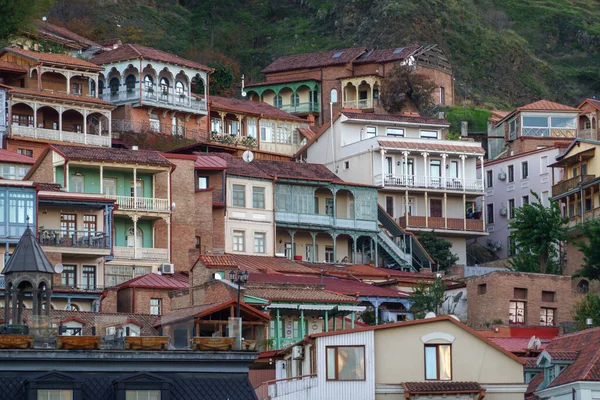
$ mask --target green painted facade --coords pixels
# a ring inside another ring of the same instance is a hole
[[[114,216],[114,229],[115,233],[114,238],[114,245],[120,247],[127,247],[127,236],[129,228],[133,227],[133,222],[131,218]],[[153,238],[152,221],[140,219],[137,224],[137,227],[142,231],[142,248],[153,248]]]
[[[72,177],[77,173],[83,174],[84,184],[84,192],[92,194],[100,194],[101,190],[100,173],[99,168],[89,168],[74,166],[69,168],[69,173]],[[103,179],[116,179],[116,195],[121,196],[131,196],[131,185],[133,181],[133,171],[112,170],[104,167],[103,174]],[[143,197],[153,198],[152,174],[137,172],[137,179],[143,181]],[[60,184],[65,188],[64,177],[64,167],[59,165],[56,169],[56,183]]]

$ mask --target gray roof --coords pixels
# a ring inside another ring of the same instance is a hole
[[[27,227],[8,262],[6,264],[2,272],[2,274],[6,275],[17,272],[37,272],[54,274],[55,273],[54,269],[43,251],[37,242],[30,228]]]

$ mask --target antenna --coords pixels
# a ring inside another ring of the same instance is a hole
[[[246,97],[247,96],[247,92],[245,92],[245,78],[244,74],[242,74],[241,81],[241,93],[242,97]]]

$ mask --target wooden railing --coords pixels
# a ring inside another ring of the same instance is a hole
[[[168,199],[151,198],[139,197],[135,198],[130,196],[117,196],[105,195],[106,198],[115,199],[118,205],[121,210],[149,211],[156,212],[171,212],[171,206]]]
[[[484,221],[480,219],[472,219],[450,218],[438,217],[412,216],[408,216],[408,224],[404,215],[398,219],[398,223],[404,228],[427,228],[439,230],[442,229],[466,231],[479,231],[483,232],[485,230]]]
[[[557,196],[567,192],[577,187],[581,184],[584,184],[591,181],[597,177],[594,175],[579,175],[581,176],[574,177],[569,179],[563,180],[552,186],[552,197]]]
[[[137,259],[141,260],[158,261],[163,261],[165,262],[169,260],[169,254],[168,249],[164,248],[145,248],[141,247],[136,249],[133,247],[125,247],[115,246],[113,249],[114,255],[116,258],[123,259],[128,259],[132,260]]]
[[[86,134],[77,132],[62,131],[58,130],[13,125],[11,128],[11,135],[14,136],[31,138],[36,139],[49,140],[63,142],[83,144],[98,146],[110,147],[112,142],[110,135],[104,136],[90,133]]]

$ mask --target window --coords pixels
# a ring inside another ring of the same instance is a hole
[[[327,380],[346,381],[365,380],[365,350],[364,346],[328,346],[326,349],[326,372]]]
[[[436,131],[421,131],[420,133],[420,137],[422,138],[431,139],[438,139],[438,132]]]
[[[151,298],[150,301],[150,314],[153,315],[161,315],[161,299]]]
[[[515,199],[509,199],[508,202],[508,213],[509,219],[514,219],[515,217]]]
[[[34,119],[33,115],[27,116],[29,115],[21,115],[13,114],[12,117],[12,123],[13,125],[34,127]]]
[[[326,198],[325,204],[326,206],[326,215],[333,216],[334,210],[334,205],[333,198]]]
[[[73,400],[73,390],[54,390],[37,389],[37,400]]]
[[[445,91],[444,87],[440,87],[440,104],[443,105],[445,104]]]
[[[451,365],[451,345],[447,344],[437,344],[433,345],[425,345],[425,380],[452,380]]]
[[[337,103],[338,99],[338,93],[337,89],[333,88],[330,93],[330,101],[333,103]]]
[[[489,204],[485,207],[487,207],[487,223],[489,224],[493,224],[494,222],[494,208],[493,204]]]
[[[60,225],[61,223],[61,231],[63,232],[63,236],[69,233],[73,233],[76,229],[76,214],[61,214]]]
[[[555,297],[556,293],[551,291],[542,291],[542,301],[547,302],[555,302]]]
[[[233,231],[233,251],[242,252],[246,251],[245,250],[245,238],[244,231]]]
[[[514,182],[514,165],[509,165],[508,168],[508,182]]]
[[[231,135],[237,136],[240,135],[240,126],[239,121],[231,121],[231,120],[227,122],[228,128],[228,133]]]
[[[233,189],[232,193],[233,197],[233,203],[232,205],[236,207],[245,207],[245,186],[243,185],[233,185]]]
[[[103,178],[103,192],[105,195],[113,197],[116,196],[116,179],[110,178]]]
[[[492,188],[493,186],[493,171],[491,170],[487,170],[486,173],[486,185],[488,188]]]
[[[153,88],[153,80],[152,76],[148,75],[147,74],[144,78],[144,85],[146,89],[149,89]]]
[[[575,129],[577,125],[576,119],[572,117],[551,117],[551,127],[554,128],[558,128]]]
[[[73,175],[72,177],[71,175],[70,190],[72,192],[83,193],[84,191],[84,177],[80,175]]]
[[[487,284],[479,284],[478,287],[478,294],[481,295],[486,294],[487,290]]]
[[[543,326],[554,326],[554,316],[555,310],[551,308],[541,308],[540,311],[540,325]]]
[[[161,390],[126,390],[125,395],[125,400],[161,400]]]
[[[212,118],[211,121],[211,131],[215,133],[222,133],[222,120],[218,118]]]
[[[92,290],[96,288],[96,267],[94,266],[86,266],[84,265],[82,269],[82,288],[84,289],[88,289]]]
[[[521,163],[521,178],[523,179],[527,179],[528,177],[528,163],[529,162],[525,161]]]
[[[141,276],[148,274],[152,272],[152,267],[148,267],[137,265],[134,270],[133,266],[105,265],[105,286],[108,287],[115,286],[136,277]]]
[[[264,254],[265,252],[265,237],[266,237],[265,233],[254,233],[254,253],[259,254]]]
[[[376,136],[377,134],[377,127],[375,126],[367,126],[366,129],[366,138],[371,138]]]
[[[386,135],[389,136],[398,136],[403,137],[404,135],[404,129],[398,128],[388,128],[390,127],[386,128]]]
[[[345,161],[344,164],[344,169],[349,169],[350,165],[349,161]]]
[[[257,138],[257,120],[253,119],[247,119],[246,129],[247,131],[247,137]]]
[[[542,156],[540,159],[540,175],[549,173],[548,172],[548,156]]]
[[[522,206],[528,204],[529,204],[529,195],[524,195],[526,196],[522,196]]]
[[[386,207],[386,211],[389,215],[393,217],[394,215],[394,197],[392,196],[386,196],[385,201]]]
[[[130,196],[133,197],[135,196],[139,198],[142,198],[144,193],[144,182],[140,179],[139,179],[134,183],[134,181],[130,182]]]
[[[76,287],[76,266],[74,265],[64,265],[63,267],[63,271],[61,275],[61,284],[64,286],[72,287]]]
[[[507,240],[507,248],[508,256],[510,257],[515,255],[516,253],[516,243],[514,239],[509,236]]]
[[[82,93],[82,89],[83,87],[81,83],[72,83],[71,86],[71,91],[73,95],[81,95]]]
[[[83,228],[85,232],[89,235],[91,234],[95,234],[95,233],[97,229],[97,219],[96,215],[84,215],[83,220]]]
[[[197,249],[201,249],[201,238],[200,236],[196,236],[195,239],[195,248]]]
[[[572,167],[572,175],[573,177],[577,177],[578,175],[578,167],[574,167],[573,169]]]
[[[325,262],[328,263],[334,263],[335,261],[334,255],[334,251],[332,246],[326,246],[325,249]]]
[[[184,83],[180,81],[176,81],[175,88],[176,95],[177,94],[181,96],[182,95],[186,96],[185,95],[185,87]]]
[[[261,209],[265,209],[265,191],[264,187],[254,187],[252,188],[253,196],[253,208]]]
[[[199,190],[208,189],[209,185],[209,177],[205,176],[198,176],[197,184],[198,182],[197,190]]]
[[[160,88],[162,95],[168,95],[169,91],[169,81],[168,79],[163,77],[163,78],[160,79]]]
[[[578,293],[582,293],[584,294],[589,292],[589,282],[586,280],[584,279],[580,281],[577,286],[577,291]]]
[[[273,129],[273,123],[271,122],[265,121],[261,121],[260,126],[260,141],[263,142],[272,142],[274,141],[273,134],[274,130]]]
[[[281,108],[282,106],[282,97],[280,95],[276,95],[273,100],[273,103],[274,107]]]
[[[525,288],[514,288],[514,290],[513,297],[516,299],[527,299],[527,289]]]
[[[526,303],[521,301],[510,301],[509,310],[509,324],[524,324],[525,322]]]
[[[18,149],[17,153],[23,155],[30,157],[33,157],[33,150],[29,149],[18,148]]]
[[[581,175],[587,175],[587,164],[582,164],[581,167]]]

